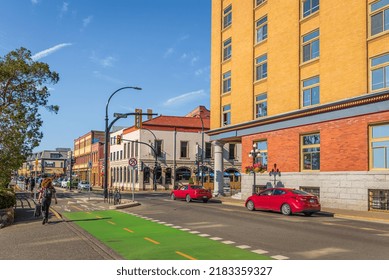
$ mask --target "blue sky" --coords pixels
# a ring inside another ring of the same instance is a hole
[[[54,85],[49,85],[51,94],[49,103],[61,106],[57,115],[41,110],[44,122],[42,129],[44,136],[40,145],[35,151],[60,147],[73,147],[73,140],[92,130],[104,130],[105,107],[109,96],[116,90],[125,86],[138,86],[144,90],[138,91],[129,89],[118,92],[112,99],[109,106],[109,119],[113,119],[113,113],[134,112],[135,108],[151,109],[156,113],[164,115],[184,115],[199,105],[209,106],[210,70],[210,18],[211,0],[205,0],[65,0],[0,0],[0,55],[3,56],[10,51],[22,47],[29,49],[32,53],[35,60],[48,63],[51,69],[59,73],[60,81]],[[133,126],[133,118],[117,121],[118,126]]]

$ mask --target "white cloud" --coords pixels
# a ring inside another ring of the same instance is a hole
[[[93,16],[88,16],[88,17],[83,19],[83,27],[86,28],[91,22],[93,18]]]
[[[65,47],[73,45],[70,43],[63,43],[55,46],[42,51],[37,53],[30,57],[34,60],[38,60],[47,56]]]
[[[102,72],[96,71],[93,72],[93,73],[96,78],[100,79],[116,84],[125,84],[124,82],[120,80],[109,76],[101,73]]]
[[[171,106],[193,101],[199,99],[199,97],[203,97],[206,96],[206,92],[202,89],[201,90],[185,93],[175,97],[169,99],[162,104],[166,106]]]
[[[91,61],[105,68],[108,67],[112,67],[114,63],[116,60],[117,59],[112,56],[108,56],[104,58],[100,58],[95,55],[95,53],[92,53],[91,58],[90,56]]]
[[[65,2],[64,1],[61,9],[62,14],[63,13],[66,13],[68,10],[69,3]]]
[[[163,57],[166,58],[170,56],[174,53],[174,48],[170,48],[165,51],[167,52],[165,52]]]

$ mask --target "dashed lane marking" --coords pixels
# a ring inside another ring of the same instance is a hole
[[[190,260],[197,260],[197,259],[191,256],[178,251],[176,251],[176,255],[177,254],[186,258]]]
[[[143,238],[147,241],[148,241],[154,244],[159,245],[160,243],[159,242],[147,237]]]
[[[126,231],[132,233],[134,233],[134,231],[127,228],[122,228]]]

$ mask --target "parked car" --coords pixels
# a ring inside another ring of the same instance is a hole
[[[53,180],[52,184],[53,184],[54,187],[58,187],[61,186],[61,181],[59,180]]]
[[[68,184],[69,179],[68,181],[68,179],[65,179],[61,181],[61,187],[63,188],[67,188]]]
[[[184,199],[188,202],[192,201],[193,200],[201,200],[205,203],[207,203],[209,199],[213,198],[212,197],[212,194],[210,190],[204,189],[204,187],[200,185],[193,185],[189,184],[187,185],[181,186],[180,188],[171,192],[170,196],[172,200],[179,199]]]
[[[307,216],[311,216],[312,214],[321,211],[321,206],[317,196],[300,190],[287,188],[270,188],[262,191],[247,198],[245,205],[247,209],[251,211],[256,210],[267,210],[280,212],[285,215],[290,215],[293,213],[303,213]]]
[[[78,184],[78,189],[81,190],[90,190],[88,189],[92,190],[88,181],[80,181]]]

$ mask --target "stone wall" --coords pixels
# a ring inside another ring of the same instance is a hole
[[[331,172],[309,173],[301,173],[295,172],[281,173],[281,177],[277,176],[277,182],[281,181],[286,187],[299,189],[301,187],[316,187],[320,188],[320,200],[322,207],[367,211],[369,207],[368,203],[369,199],[369,189],[378,189],[389,190],[389,172],[362,172]],[[253,174],[242,174],[242,198],[245,199],[252,194]],[[265,185],[269,182],[273,184],[275,177],[270,177],[268,173],[256,174],[256,185]]]
[[[14,208],[10,207],[12,208],[2,209],[0,209],[0,228],[2,228],[6,226],[11,225],[14,221]]]

